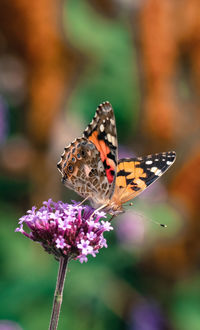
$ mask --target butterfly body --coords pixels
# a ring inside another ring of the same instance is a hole
[[[118,214],[123,212],[123,204],[134,198],[156,180],[172,165],[175,160],[175,151],[168,152],[151,155],[144,157],[117,160],[118,151],[116,127],[114,113],[110,102],[103,102],[97,109],[94,117],[92,121],[85,130],[81,138],[78,138],[66,147],[57,166],[62,175],[62,181],[68,188],[72,189],[85,199],[89,199],[94,208],[101,208],[111,214]]]

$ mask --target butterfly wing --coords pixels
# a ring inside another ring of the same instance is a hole
[[[93,119],[84,132],[83,136],[93,143],[99,152],[101,160],[103,164],[110,187],[112,192],[115,181],[115,177],[117,166],[118,149],[117,138],[116,126],[114,112],[111,104],[107,101],[99,105],[97,109]]]
[[[143,157],[127,159],[122,159],[118,162],[117,171],[116,184],[115,191],[113,196],[113,200],[116,204],[120,205],[134,198],[143,191],[150,185],[154,182],[173,164],[176,158],[176,153],[172,151],[168,152],[160,153]]]
[[[66,147],[57,166],[61,173],[63,182],[68,188],[72,189],[85,198],[88,197],[95,207],[105,204],[112,196],[114,189],[117,165],[117,143],[115,119],[112,107],[109,102],[105,102],[97,108],[94,118],[85,130],[82,137],[75,140],[70,145]]]

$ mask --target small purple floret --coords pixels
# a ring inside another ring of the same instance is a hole
[[[107,247],[106,239],[103,237],[103,233],[113,229],[109,221],[100,221],[101,217],[106,217],[106,213],[97,211],[93,215],[94,209],[88,206],[81,206],[75,203],[71,204],[64,203],[60,201],[56,203],[49,199],[47,202],[43,202],[43,206],[38,210],[34,207],[26,212],[28,213],[19,219],[19,226],[15,231],[21,233],[32,240],[40,243],[47,252],[53,254],[58,258],[61,256],[65,256],[71,259],[79,259],[80,263],[87,262],[87,256],[91,255],[95,258],[100,248]],[[28,233],[23,229],[24,223],[29,229]]]

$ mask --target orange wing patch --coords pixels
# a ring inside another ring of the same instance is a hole
[[[107,178],[109,183],[112,183],[114,179],[115,170],[116,166],[113,160],[107,156],[110,154],[110,148],[106,144],[104,140],[99,140],[98,137],[98,132],[96,131],[94,131],[90,137],[89,138],[89,139],[96,147],[100,154],[100,156],[105,168]]]
[[[126,185],[126,180],[125,176],[117,176],[116,179],[116,184],[119,188],[120,187],[126,188],[127,184]]]
[[[107,155],[110,151],[109,148],[103,140],[98,140],[98,132],[96,131],[95,130],[89,138],[90,141],[95,145],[97,149],[100,153],[100,155],[102,162],[104,161]]]
[[[130,200],[134,198],[143,191],[150,185],[154,182],[173,164],[176,158],[176,153],[172,151],[167,152],[159,153],[153,155],[149,155],[145,157],[134,158],[130,159],[121,159],[118,164],[117,168],[117,172],[116,183],[114,194],[112,200],[116,205],[120,206]]]
[[[128,186],[132,187],[132,191],[133,190],[137,191],[137,187],[134,190],[134,186],[137,186],[146,187],[143,180],[142,179],[147,177],[147,175],[142,168],[135,166],[139,166],[139,162],[135,161],[130,161],[126,160],[128,161],[123,161],[118,164],[117,171],[117,176],[116,180],[117,184],[119,187],[122,186],[124,188]]]
[[[139,168],[140,162],[132,160],[121,160],[118,164],[117,168],[116,187],[115,192],[113,197],[118,204],[122,204],[134,198],[146,188],[147,186],[145,182],[147,175],[144,170],[140,167]]]

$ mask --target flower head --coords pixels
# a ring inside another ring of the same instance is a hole
[[[87,256],[91,254],[94,258],[101,247],[107,247],[106,239],[103,237],[103,233],[113,229],[108,221],[99,221],[103,216],[105,219],[106,213],[97,211],[93,214],[94,210],[88,206],[82,206],[75,204],[68,204],[60,201],[56,203],[50,199],[46,202],[43,202],[43,206],[37,210],[35,206],[19,219],[19,226],[16,230],[32,240],[40,243],[47,252],[53,254],[58,258],[61,256],[65,256],[71,259],[79,259],[80,262],[87,261]],[[24,230],[24,224],[29,228],[28,232]]]

